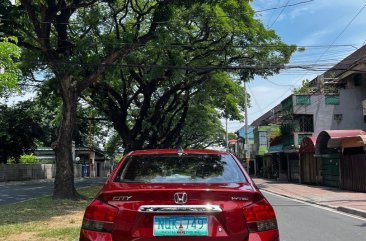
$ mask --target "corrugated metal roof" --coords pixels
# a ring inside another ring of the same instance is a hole
[[[282,144],[278,144],[280,145],[270,146],[267,153],[270,154],[270,153],[274,153],[283,152],[283,146]]]
[[[358,136],[351,137],[347,137],[343,138],[342,142],[341,143],[341,147],[344,148],[364,147],[366,146],[366,135],[356,135]]]
[[[354,137],[360,135],[366,135],[366,132],[362,130],[330,130],[325,132],[329,133],[328,134],[330,138],[328,141],[327,146],[329,148],[337,148],[341,147],[341,143],[344,138],[350,137]]]
[[[333,147],[334,148],[339,148],[341,145],[342,138],[346,137],[350,137],[360,135],[365,135],[366,133],[364,130],[357,129],[355,130],[327,130],[320,132],[317,138],[315,149],[315,154],[318,155],[326,154],[326,153],[334,151]]]
[[[330,76],[337,77],[343,73],[347,71],[353,69],[351,68],[366,59],[366,45],[364,45],[354,52],[345,58],[333,67],[327,71],[325,72],[324,76],[326,77]]]
[[[342,60],[334,66],[325,72],[324,71],[323,77],[326,78],[333,78],[335,82],[340,82],[341,79],[342,79],[342,75],[352,70],[362,63],[366,62],[366,45],[364,45],[348,56]],[[312,80],[311,81],[311,85],[313,86],[317,84],[318,79],[317,77]],[[337,78],[341,78],[338,81]]]

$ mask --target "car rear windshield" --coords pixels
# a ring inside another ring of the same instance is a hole
[[[230,183],[247,182],[240,168],[231,155],[216,155],[210,154],[206,155],[200,154],[185,154],[181,155],[175,154],[162,154],[160,155],[144,155],[128,156],[118,172],[114,182],[121,182],[144,183]]]

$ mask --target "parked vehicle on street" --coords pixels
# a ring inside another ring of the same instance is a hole
[[[147,150],[131,152],[122,158],[101,190],[86,209],[80,234],[80,241],[102,240],[111,241],[128,241],[190,240],[271,241],[279,241],[279,235],[275,213],[272,207],[253,182],[240,163],[232,154],[220,151],[206,150],[160,149],[162,150]]]

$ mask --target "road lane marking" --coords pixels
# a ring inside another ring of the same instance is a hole
[[[318,204],[311,203],[293,198],[288,197],[277,194],[269,191],[263,190],[261,188],[261,192],[262,192],[275,196],[293,201],[311,206],[325,210],[345,216],[357,219],[362,221],[366,221],[366,219],[361,217],[343,212],[336,210],[332,208],[323,206]]]

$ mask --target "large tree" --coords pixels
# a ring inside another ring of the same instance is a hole
[[[23,62],[32,63],[33,70],[43,70],[56,88],[52,93],[62,99],[62,115],[56,140],[52,143],[56,156],[56,172],[54,198],[77,198],[78,195],[74,187],[73,168],[71,149],[72,135],[75,124],[78,99],[88,88],[92,89],[90,96],[98,92],[112,98],[99,105],[103,106],[117,104],[123,123],[114,116],[110,115],[116,129],[127,136],[126,148],[130,150],[141,147],[150,147],[154,143],[167,147],[179,134],[179,130],[184,124],[188,109],[188,103],[199,90],[199,86],[226,70],[222,67],[231,64],[234,68],[246,67],[242,74],[242,78],[250,78],[257,74],[266,75],[275,73],[287,62],[294,48],[285,45],[273,31],[267,30],[255,17],[248,0],[237,1],[191,0],[106,0],[20,0],[18,5],[12,5],[10,1],[0,0],[0,13],[4,19],[3,30],[8,36],[19,36],[19,45],[25,48]],[[109,75],[114,81],[118,78],[121,82],[108,82]],[[133,140],[134,135],[139,138]]]
[[[197,112],[197,107],[203,112],[214,109],[220,111],[224,117],[231,119],[239,119],[244,106],[244,89],[239,86],[243,80],[247,81],[251,79],[257,74],[265,76],[275,73],[287,62],[295,47],[283,44],[273,31],[266,30],[260,22],[254,19],[254,13],[247,1],[214,1],[204,4],[192,4],[189,9],[178,6],[173,6],[169,9],[174,16],[173,20],[164,23],[164,28],[148,43],[133,51],[125,58],[118,61],[113,69],[109,69],[102,77],[103,81],[92,86],[90,93],[84,93],[92,99],[91,103],[103,111],[112,121],[116,130],[120,135],[126,152],[137,149],[174,147],[179,145],[188,146],[190,141],[193,147],[195,142],[199,143],[204,136],[198,137],[197,126],[201,124],[200,128],[209,128],[213,126],[205,126],[203,122],[192,126],[192,120],[186,117]],[[204,113],[206,117],[212,113]],[[197,139],[187,140],[188,137]]]
[[[0,5],[0,14],[5,18],[3,29],[6,34],[19,36],[19,44],[28,50],[28,58],[22,61],[33,61],[35,69],[45,65],[57,86],[57,94],[62,98],[62,116],[57,137],[52,146],[56,155],[56,174],[53,198],[78,198],[78,194],[74,188],[73,165],[71,150],[72,137],[76,116],[77,102],[80,95],[85,89],[97,83],[108,66],[116,61],[125,57],[134,49],[154,38],[157,31],[161,26],[160,22],[169,21],[172,16],[169,12],[169,5],[190,3],[194,1],[176,1],[170,0],[148,1],[108,1],[86,0],[42,0],[36,1],[20,0],[18,5],[14,5],[9,1],[1,0]],[[94,35],[89,35],[92,30]]]

